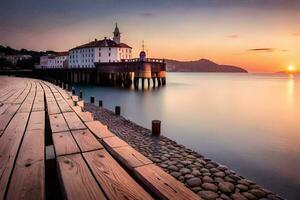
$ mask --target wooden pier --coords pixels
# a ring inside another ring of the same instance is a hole
[[[142,59],[134,59],[124,60],[121,62],[95,63],[96,68],[67,68],[35,69],[34,74],[38,77],[53,82],[55,81],[67,83],[80,83],[84,84],[105,85],[116,86],[129,87],[133,84],[135,89],[143,88],[148,87],[158,87],[166,84],[166,63],[161,59],[156,59],[146,58]]]
[[[3,77],[0,76],[0,172],[0,199],[113,199],[118,200],[125,199],[201,199],[201,198],[138,152],[127,143],[115,135],[103,124],[93,119],[92,113],[81,111],[85,103],[77,97],[59,87],[48,82],[35,79]]]

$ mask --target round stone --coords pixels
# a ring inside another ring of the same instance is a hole
[[[194,177],[195,178],[191,178],[186,181],[186,182],[188,185],[188,186],[192,187],[196,187],[201,185],[201,183],[202,183],[200,178]]]
[[[231,198],[224,194],[221,194],[220,197],[225,200],[231,200]]]
[[[220,182],[224,182],[224,180],[223,179],[219,177],[215,177],[214,180],[215,182],[220,183]]]
[[[254,195],[248,192],[244,192],[241,194],[245,197],[250,200],[254,200],[257,199]]]
[[[239,193],[235,193],[231,195],[231,198],[234,200],[248,200],[248,199]]]
[[[246,179],[241,179],[243,180],[239,180],[238,183],[248,186],[250,186],[250,184],[248,180]]]
[[[253,189],[249,190],[249,192],[259,198],[265,197],[266,195],[266,193],[259,189]]]
[[[207,200],[216,200],[214,199],[218,198],[219,195],[217,193],[210,191],[205,191],[207,190],[198,192],[198,195],[204,199]]]
[[[229,182],[220,182],[218,185],[219,189],[223,192],[226,193],[230,193],[234,191],[234,189],[235,189],[233,184]]]
[[[192,171],[192,174],[195,176],[200,176],[201,174],[201,172],[199,170],[195,169]]]
[[[212,168],[209,170],[211,173],[215,173],[220,171],[216,168]]]
[[[183,176],[185,177],[183,178],[187,179],[194,178],[194,175],[190,174],[187,174]]]
[[[169,174],[176,178],[177,178],[182,175],[180,174],[182,173],[177,172],[172,172]]]
[[[238,188],[243,191],[247,191],[248,190],[248,186],[242,184],[238,184],[237,183],[236,188]]]
[[[206,173],[210,171],[209,170],[205,168],[203,168],[199,171],[202,173]]]
[[[221,171],[219,172],[217,172],[213,174],[214,176],[219,177],[225,177],[225,173]]]
[[[212,178],[208,176],[204,176],[202,179],[203,182],[211,183],[214,182]]]
[[[177,167],[173,165],[172,165],[168,167],[168,169],[174,171],[178,171],[178,167]]]
[[[218,190],[218,187],[215,185],[211,183],[203,183],[202,185],[202,189],[203,188],[207,190],[216,191]]]
[[[180,168],[180,173],[183,175],[190,173],[191,173],[191,170],[187,168],[182,168],[181,170]]]
[[[203,190],[202,189],[201,187],[192,187],[194,188],[190,189],[196,193]]]

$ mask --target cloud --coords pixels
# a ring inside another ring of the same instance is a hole
[[[238,35],[236,35],[232,34],[234,35],[228,35],[227,37],[232,39],[236,39],[241,37]]]
[[[152,12],[144,12],[139,14],[142,16],[145,17],[152,17],[156,15]]]
[[[248,51],[257,52],[272,52],[276,50],[273,48],[254,48],[252,49],[248,49]]]

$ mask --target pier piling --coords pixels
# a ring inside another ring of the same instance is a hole
[[[75,95],[76,94],[75,89],[76,88],[72,87],[72,94]]]
[[[120,106],[116,106],[115,109],[115,113],[116,115],[120,115],[121,111],[121,110]]]
[[[80,92],[79,98],[82,99],[83,97],[83,93],[81,89]]]
[[[155,136],[160,136],[161,132],[161,121],[159,120],[152,120],[152,135]]]
[[[98,103],[100,104],[98,104],[100,108],[101,107],[103,106],[103,101],[101,100],[100,99]]]
[[[94,103],[94,97],[92,95],[90,98],[90,103]]]

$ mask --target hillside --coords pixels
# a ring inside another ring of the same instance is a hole
[[[247,70],[244,69],[240,67],[228,65],[220,65],[206,59],[199,59],[201,60],[193,61],[182,61],[170,60],[166,60],[167,66],[167,71],[172,72],[230,72],[247,73]]]

